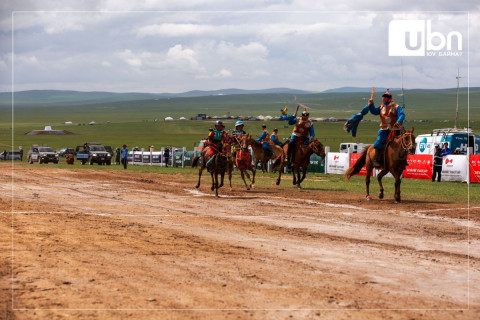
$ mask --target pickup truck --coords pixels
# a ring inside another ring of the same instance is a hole
[[[106,148],[99,143],[87,143],[82,146],[77,146],[75,152],[76,150],[76,156],[78,161],[81,161],[82,165],[87,163],[91,165],[95,163],[101,165],[105,164],[107,165],[111,165],[112,154],[107,151]]]

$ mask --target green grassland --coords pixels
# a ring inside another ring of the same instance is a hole
[[[292,112],[298,102],[308,106],[312,117],[325,117],[348,118],[354,113],[359,112],[364,105],[369,94],[363,93],[331,93],[297,94],[295,102],[293,94],[260,94],[223,95],[182,98],[161,98],[125,101],[110,101],[87,104],[88,98],[77,98],[84,104],[72,103],[61,103],[58,99],[49,104],[48,99],[42,99],[36,102],[33,96],[17,101],[13,105],[4,100],[0,101],[0,146],[9,149],[17,149],[20,145],[27,149],[31,144],[46,144],[56,149],[80,145],[87,141],[99,142],[116,147],[122,145],[145,147],[154,144],[157,148],[167,145],[192,149],[200,139],[206,136],[214,121],[162,121],[165,117],[170,116],[176,119],[182,116],[188,119],[199,113],[210,115],[252,116],[265,115],[278,116],[280,108],[287,104]],[[454,123],[456,100],[456,90],[407,90],[405,94],[407,123],[408,127],[415,126],[415,134],[425,134],[436,128],[453,127]],[[352,138],[343,131],[343,122],[316,122],[315,127],[316,136],[333,151],[337,151],[340,143],[352,141]],[[475,132],[480,131],[480,88],[473,88],[470,93],[470,125]],[[377,122],[364,122],[360,125],[357,135],[357,141],[367,143],[375,141],[378,126]],[[75,135],[55,136],[24,135],[28,131],[42,129],[49,124],[55,129],[60,130],[64,129],[75,133]],[[467,94],[464,90],[460,94],[459,127],[466,127],[468,118]],[[277,126],[281,138],[289,137],[292,129],[285,122],[274,121],[267,124],[270,130]],[[261,123],[257,121],[247,121],[245,130],[255,136],[261,133]],[[233,129],[234,120],[225,120],[227,129]],[[365,120],[378,120],[376,116],[366,115]],[[397,92],[393,92],[396,101],[402,101]],[[74,125],[64,125],[64,121],[72,121]],[[429,120],[432,122],[412,122],[415,120]],[[97,125],[87,125],[91,121],[95,121]],[[162,119],[157,123],[153,119]]]

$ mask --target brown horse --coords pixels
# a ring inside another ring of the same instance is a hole
[[[222,146],[222,151],[213,155],[213,162],[211,166],[210,172],[212,180],[211,191],[215,190],[216,197],[218,197],[218,189],[224,185],[224,178],[225,174],[228,170],[229,165],[228,156],[227,151],[226,153],[227,148],[230,149],[230,145],[224,144]],[[196,167],[199,159],[201,158],[201,165],[199,171],[199,177],[197,185],[194,187],[199,188],[200,186],[202,173],[206,166],[207,161],[210,159],[210,148],[216,148],[213,145],[208,147],[203,150],[201,156],[196,156],[192,159],[192,163],[191,168]],[[219,173],[222,178],[219,185],[218,178]],[[230,187],[231,185],[231,170],[230,172]]]
[[[247,190],[249,190],[254,187],[256,170],[251,163],[251,155],[247,155],[246,159],[240,159],[242,153],[249,153],[248,146],[241,142],[241,138],[242,135],[237,136],[231,136],[226,140],[231,143],[233,142],[239,146],[236,153],[236,158],[231,158],[231,167],[229,166],[230,171],[229,172],[229,177],[231,180],[231,171],[233,170],[234,160],[235,162],[235,166],[240,170],[243,181]],[[247,171],[249,169],[252,173],[252,179]],[[245,179],[245,175],[248,179],[249,183],[248,185]],[[231,182],[230,180],[230,187],[232,190]]]
[[[400,192],[401,176],[407,165],[407,157],[409,153],[412,154],[415,152],[415,136],[413,135],[414,129],[413,126],[411,130],[403,130],[402,134],[394,138],[388,143],[384,149],[383,162],[382,168],[377,177],[380,188],[379,198],[383,200],[384,194],[384,189],[381,179],[389,172],[392,174],[395,179],[395,202],[400,202],[401,200]],[[364,165],[366,165],[366,176],[365,180],[366,184],[366,196],[367,200],[371,200],[369,193],[370,178],[373,170],[373,159],[375,151],[372,144],[364,148],[360,157],[353,166],[348,169],[345,174],[345,179],[348,181],[352,176],[357,174],[360,172]]]
[[[305,179],[307,168],[310,163],[310,156],[314,153],[323,158],[325,158],[325,152],[323,144],[317,139],[313,139],[308,145],[301,143],[295,148],[293,156],[292,169],[293,179],[292,183],[301,189],[301,183]],[[274,168],[279,167],[279,171],[282,172],[285,165],[284,161],[278,162],[278,160],[274,163]],[[287,153],[288,145],[289,144],[285,144],[283,148],[285,154]],[[277,181],[277,185],[281,184],[280,183],[280,175]],[[302,170],[302,177],[300,177],[300,167]]]
[[[244,145],[251,145],[255,160],[254,165],[255,169],[260,161],[263,174],[267,169],[266,165],[269,160],[276,160],[281,157],[284,153],[282,148],[276,145],[270,144],[273,155],[269,157],[265,157],[265,154],[262,143],[252,138],[249,134],[239,136],[240,142]]]

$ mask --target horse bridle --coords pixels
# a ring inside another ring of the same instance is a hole
[[[402,148],[403,149],[407,151],[411,150],[413,147],[414,146],[412,137],[414,133],[406,131],[401,135],[400,140],[400,144]],[[405,140],[406,140],[406,136],[410,136],[410,140],[408,144],[407,143]]]

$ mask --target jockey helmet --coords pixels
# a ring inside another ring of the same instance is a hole
[[[306,110],[305,109],[302,113],[302,116],[307,116],[308,117],[309,116],[309,112]]]
[[[245,124],[240,120],[235,123],[235,127],[239,126],[243,126]]]
[[[390,92],[389,93],[389,89],[387,89],[387,90],[382,96],[382,97],[391,98],[392,98],[392,96]]]
[[[275,127],[273,131],[276,132],[279,130],[276,128]]]
[[[217,125],[223,126],[223,122],[220,120],[218,120],[215,122],[215,126],[219,126]]]
[[[266,124],[262,124],[262,128],[266,128],[267,127]]]

